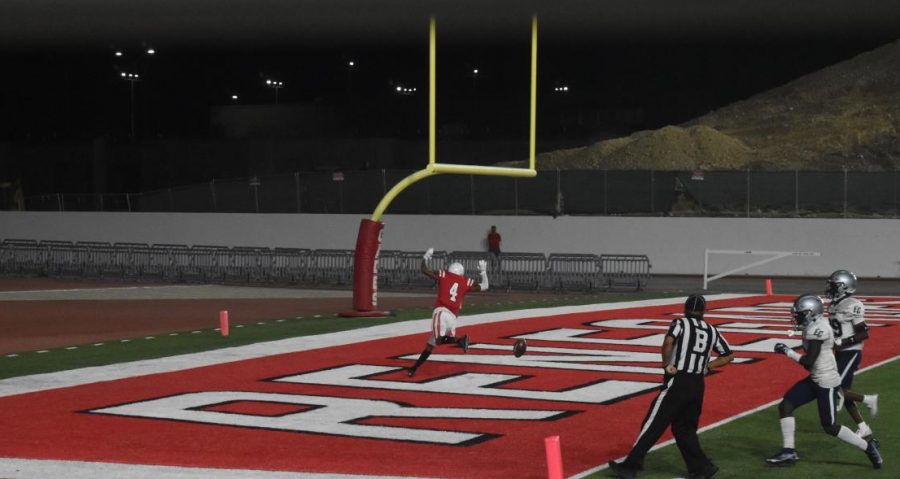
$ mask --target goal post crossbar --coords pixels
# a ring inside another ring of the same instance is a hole
[[[777,251],[749,250],[735,250],[705,249],[704,260],[703,289],[707,289],[708,283],[732,274],[750,269],[788,256],[809,257],[815,257],[822,256],[820,252]],[[711,254],[749,255],[760,256],[769,256],[769,257],[730,270],[710,277],[709,274],[709,258]]]

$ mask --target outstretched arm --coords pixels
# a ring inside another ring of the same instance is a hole
[[[478,264],[478,268],[480,276],[481,282],[473,286],[470,291],[475,292],[484,291],[488,290],[489,286],[488,278],[486,272],[486,260],[480,260]]]
[[[429,268],[427,262],[432,258],[433,252],[433,248],[429,248],[425,253],[421,262],[420,268],[421,272],[433,280],[437,281],[437,277],[434,271]]]
[[[791,349],[782,343],[777,343],[775,346],[775,351],[786,355],[800,364],[808,370],[813,366],[821,351],[822,347],[823,341],[813,340],[807,340],[806,349],[806,354],[802,355]]]

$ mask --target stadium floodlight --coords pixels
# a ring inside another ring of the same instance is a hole
[[[270,79],[266,79],[266,85],[271,88],[275,91],[275,104],[277,105],[279,102],[278,97],[280,89],[284,87],[284,83],[282,81],[278,81]]]
[[[239,99],[239,96],[235,94],[233,94],[232,96],[231,94],[231,99],[235,101]]]
[[[114,52],[114,55],[117,57],[121,57],[123,56],[123,52],[118,50]]]
[[[140,75],[136,73],[125,72],[121,72],[120,77],[124,80],[130,82],[130,133],[129,137],[133,140],[135,137],[135,117],[134,112],[135,106],[134,93],[135,83],[140,81]]]
[[[156,53],[155,49],[151,48],[148,48],[146,51],[147,54],[150,55],[155,55]]]

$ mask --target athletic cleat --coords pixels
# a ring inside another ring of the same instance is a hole
[[[634,469],[623,463],[618,463],[614,461],[609,461],[608,464],[610,471],[617,477],[621,479],[634,479],[637,477],[637,473]]]
[[[879,450],[879,442],[873,438],[868,441],[866,450],[865,452],[870,461],[875,469],[880,469],[882,466],[883,460]]]
[[[871,417],[874,418],[878,415],[878,395],[871,395],[871,401],[864,401],[865,406],[866,405],[870,412]]]
[[[779,453],[774,456],[767,458],[766,461],[768,464],[777,465],[792,465],[799,461],[799,457],[794,449],[787,448],[783,448]]]
[[[458,343],[460,347],[464,350],[465,353],[467,353],[469,348],[469,338],[467,334],[460,339]]]
[[[869,426],[867,425],[860,425],[860,426],[856,432],[856,436],[857,435],[862,438],[866,438],[867,437],[872,436],[873,432]]]

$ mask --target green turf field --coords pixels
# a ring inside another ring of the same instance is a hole
[[[797,411],[796,444],[800,460],[794,467],[772,467],[764,463],[764,458],[778,452],[782,446],[777,405],[700,434],[701,446],[721,469],[715,479],[753,479],[757,478],[814,479],[900,478],[900,390],[900,361],[895,361],[858,375],[853,383],[856,391],[879,393],[879,416],[873,420],[869,419],[865,408],[861,407],[864,416],[880,442],[884,465],[881,470],[873,469],[864,452],[824,433],[821,428],[815,403],[806,404]],[[669,479],[686,476],[685,466],[675,445],[671,444],[650,453],[645,460],[645,471],[638,477],[650,479]],[[839,415],[840,422],[855,430],[855,425],[847,413],[843,411]],[[593,479],[613,476],[605,470],[588,476]],[[628,432],[636,435],[637,431]]]

